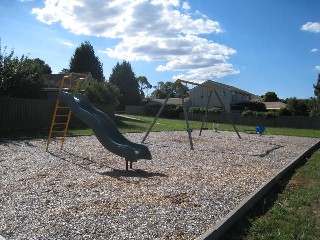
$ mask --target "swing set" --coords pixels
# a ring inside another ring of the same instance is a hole
[[[162,105],[146,133],[143,139],[142,138],[142,143],[144,143],[149,134],[160,115],[173,92],[176,88],[178,84],[182,83],[194,85],[199,86],[205,88],[207,88],[209,92],[204,116],[202,122],[200,130],[199,136],[201,136],[202,130],[207,129],[204,126],[206,122],[208,113],[208,109],[212,93],[215,93],[216,96],[221,105],[224,110],[226,109],[224,105],[215,88],[211,86],[202,83],[202,84],[190,81],[179,79],[177,79],[174,83],[171,89]],[[182,102],[184,116],[188,135],[190,144],[190,150],[194,150],[191,132],[192,132],[192,130],[189,123],[188,114],[189,110],[185,103],[184,96],[182,89],[180,89],[180,93]],[[228,114],[228,119],[231,124],[232,124],[234,129],[237,134],[240,140],[242,138],[241,137],[231,117]]]

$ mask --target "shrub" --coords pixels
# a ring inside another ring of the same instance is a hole
[[[206,110],[206,108],[202,107],[193,107],[188,111],[195,113],[202,113],[204,114]],[[215,107],[215,108],[208,109],[208,113],[220,113],[223,111],[219,108]]]
[[[166,104],[160,116],[161,117],[170,118],[174,118],[178,119],[181,112],[183,111],[183,107],[180,105]],[[151,102],[147,104],[144,107],[145,114],[148,116],[156,116],[156,115],[163,104],[156,102]]]
[[[292,112],[286,107],[284,107],[279,110],[279,115],[282,116],[291,116],[292,114]]]
[[[261,112],[248,110],[243,112],[242,111],[242,115],[243,117],[250,116],[261,117],[270,118],[275,117],[279,115],[279,112],[278,111],[266,112]]]
[[[266,107],[264,103],[255,101],[247,101],[249,102],[244,102],[236,104],[233,107],[234,110],[243,110],[248,111],[246,110],[261,112],[266,112]]]
[[[92,80],[88,85],[86,89],[85,94],[87,95],[91,102],[96,103],[107,104],[111,104],[115,106],[119,104],[118,98],[120,97],[120,93],[119,89],[116,85],[106,82],[101,82],[96,80]]]

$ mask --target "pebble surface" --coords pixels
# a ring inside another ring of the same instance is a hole
[[[318,139],[310,138],[249,134],[241,133],[242,139],[238,138],[235,132],[217,132],[206,130],[200,138],[198,130],[193,132],[194,150],[190,150],[189,140],[186,132],[151,132],[146,142],[152,154],[153,160],[139,160],[130,171],[125,171],[125,160],[104,149],[95,136],[70,137],[66,139],[63,151],[60,151],[60,143],[50,143],[49,152],[45,152],[46,139],[28,140],[0,140],[0,235],[6,239],[194,239],[198,237],[229,213],[233,208],[286,165],[291,162],[319,141]],[[141,142],[144,133],[131,133],[124,136],[135,142]]]

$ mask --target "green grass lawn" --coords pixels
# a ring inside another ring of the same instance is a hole
[[[122,132],[145,132],[148,128],[153,120],[153,118],[144,116],[128,115],[123,115],[133,118],[139,119],[139,121],[130,120],[123,118],[119,117],[117,122],[119,127]],[[278,128],[266,127],[266,134],[273,135],[295,136],[308,137],[320,138],[320,131],[311,129],[300,129],[282,128]],[[180,131],[182,130],[186,130],[186,125],[185,120],[168,119],[160,118],[157,121],[157,123],[151,131],[169,131],[176,130]],[[237,125],[236,127],[240,133],[241,132],[251,133],[255,134],[255,126],[251,126]],[[232,124],[219,124],[219,131],[234,131]],[[190,121],[190,127],[194,129],[200,129],[201,125],[201,121]],[[212,130],[212,123],[207,123],[208,128]]]
[[[234,239],[253,240],[257,239],[266,240],[281,240],[304,239],[320,239],[320,152],[318,149],[309,160],[295,172],[292,176],[288,178],[286,183],[279,193],[269,194],[264,202],[259,204],[259,209],[255,212],[262,211],[262,215],[245,217],[234,226],[232,231],[225,235],[222,239]],[[264,207],[269,210],[263,210]]]
[[[115,122],[119,129],[122,133],[135,132],[146,132],[154,118],[153,117],[130,115],[117,115],[115,118]],[[320,131],[311,129],[301,129],[279,128],[266,127],[266,134],[273,135],[298,136],[305,137],[309,137],[320,138]],[[5,130],[0,130],[0,138],[21,138],[26,137],[30,138],[47,137],[49,132],[49,129],[44,129],[40,130]],[[159,118],[151,131],[182,131],[186,130],[186,124],[184,119],[180,120],[175,119],[171,119]],[[73,136],[76,135],[89,135],[93,134],[93,130],[89,129],[69,129],[69,135]],[[243,132],[255,134],[255,126],[247,126],[240,125],[236,126],[239,132]],[[232,124],[220,124],[218,130],[221,131],[234,131]],[[189,121],[190,128],[195,129],[200,129],[201,125],[201,121]],[[206,123],[207,127],[212,130],[212,123]]]

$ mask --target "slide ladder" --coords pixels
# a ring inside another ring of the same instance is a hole
[[[64,142],[67,135],[69,123],[71,118],[71,112],[70,108],[66,105],[60,102],[58,98],[57,98],[52,119],[49,135],[47,140],[46,149],[47,153],[50,143],[53,141],[60,141],[61,143],[60,150],[64,149],[63,148]],[[84,91],[83,87],[87,80],[90,75],[78,73],[72,73],[67,76],[64,76],[61,81],[59,89],[59,93],[62,91],[68,91],[74,94],[74,93]]]

